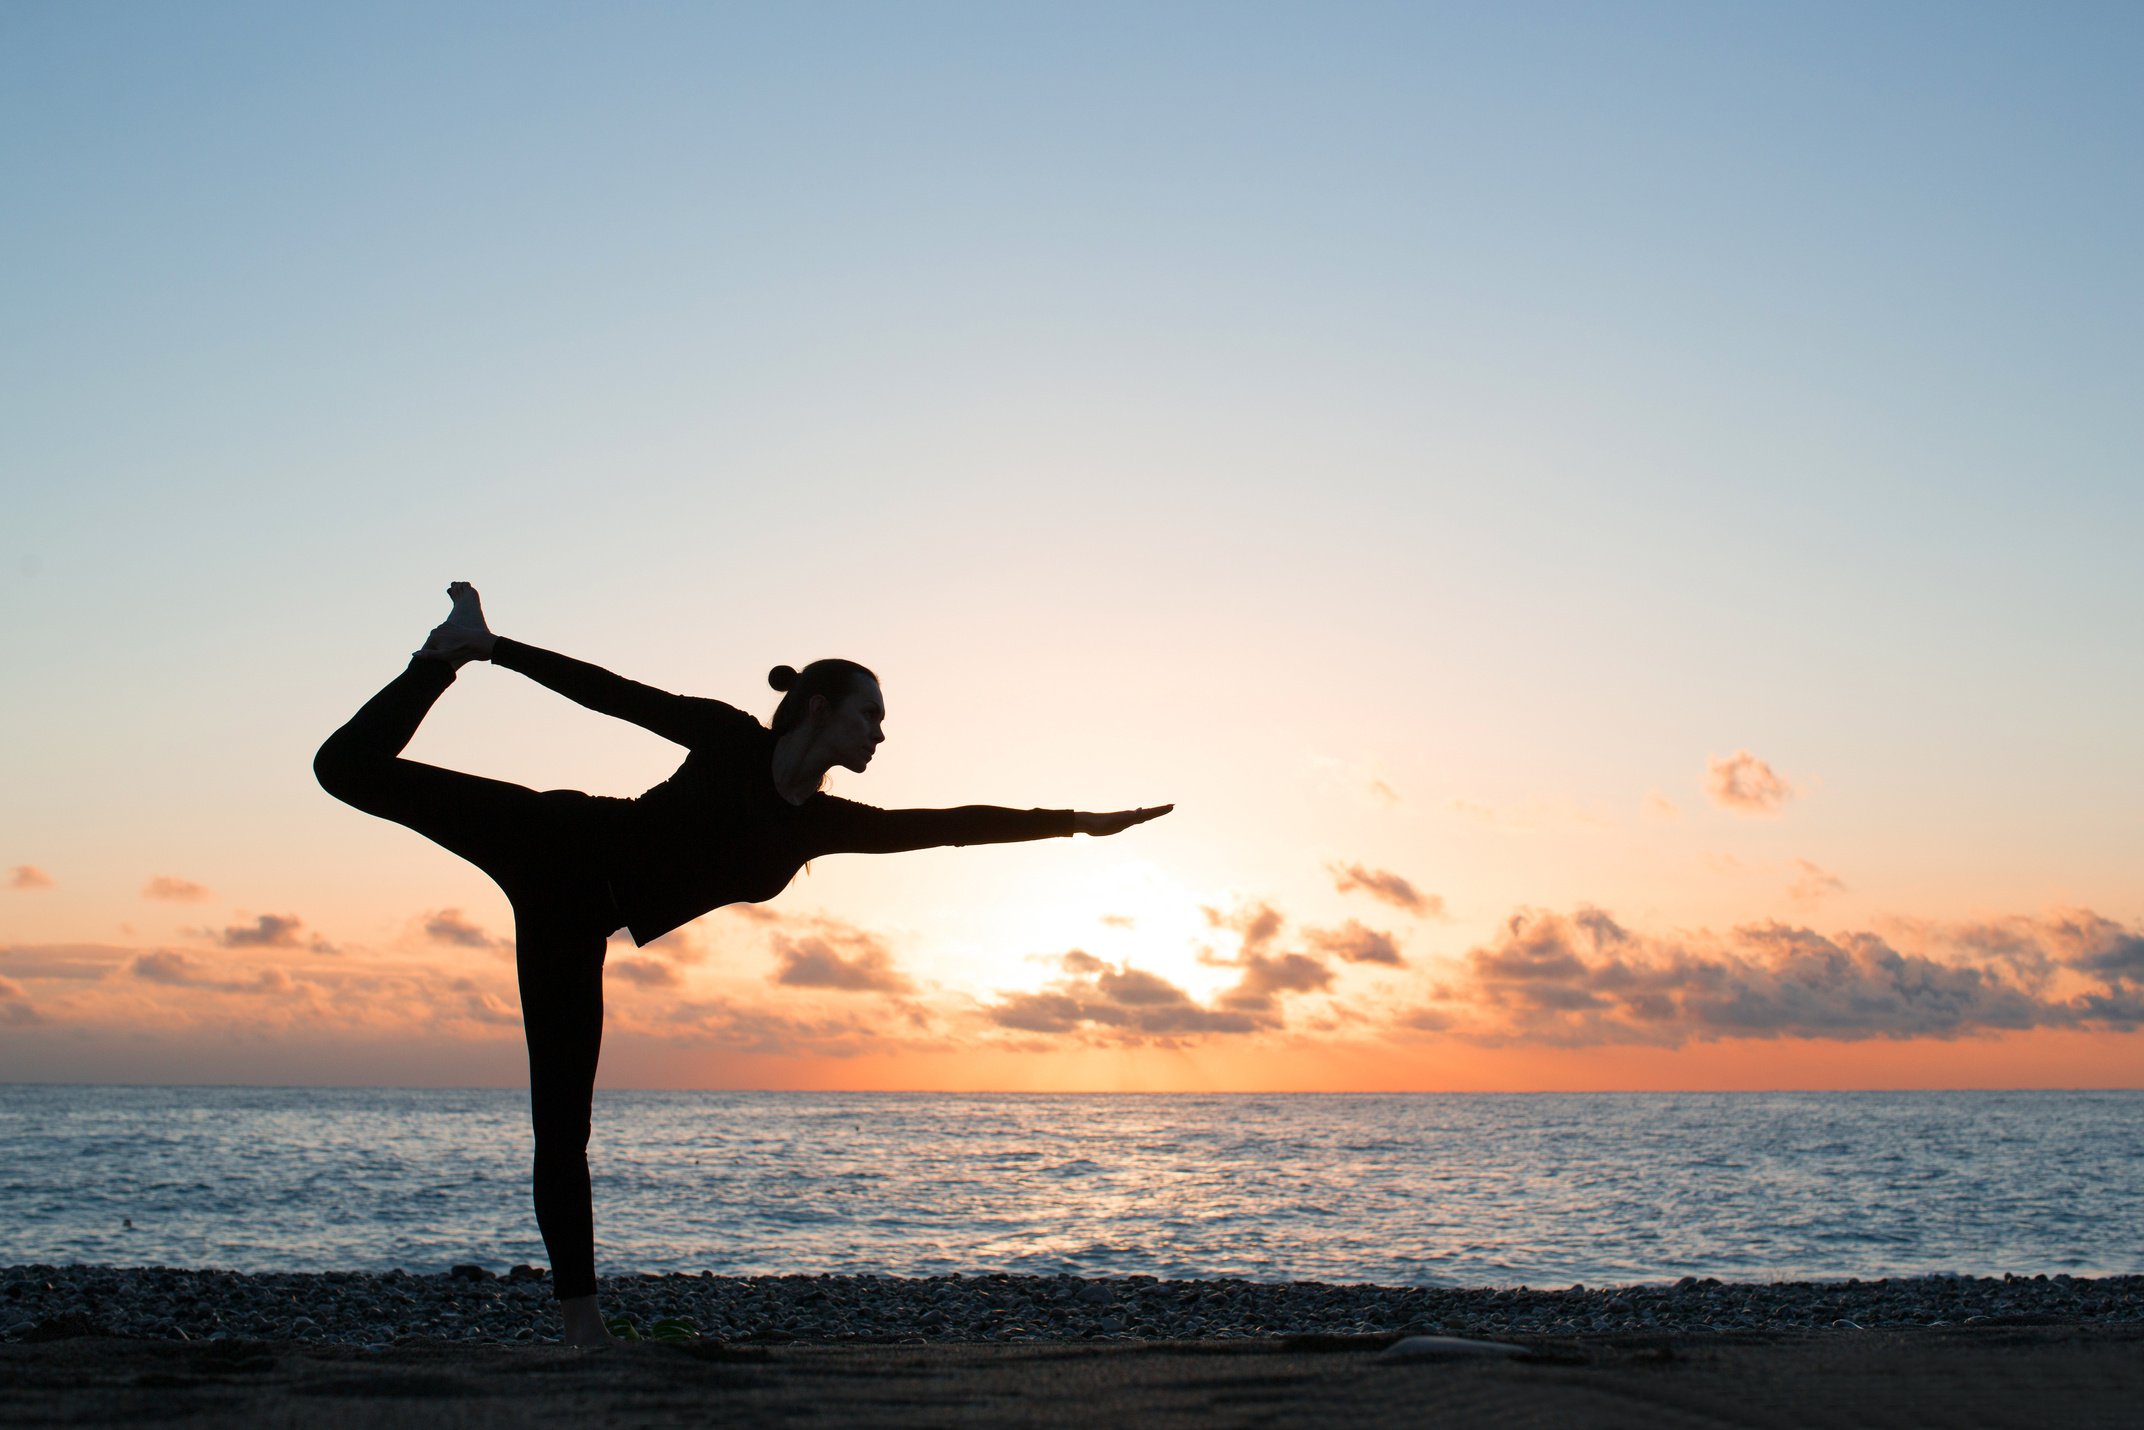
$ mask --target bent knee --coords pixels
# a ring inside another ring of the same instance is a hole
[[[338,799],[368,812],[373,812],[396,760],[391,756],[382,756],[367,748],[363,741],[352,738],[345,728],[330,736],[316,751],[312,767],[316,779],[324,790]]]
[[[339,732],[321,745],[311,764],[317,781],[325,791],[350,803],[362,786],[360,775],[363,762],[354,757]]]

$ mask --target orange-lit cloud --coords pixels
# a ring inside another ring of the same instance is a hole
[[[1443,1025],[1482,1039],[1576,1046],[1607,1043],[1661,1044],[1736,1038],[1937,1039],[2026,1029],[2098,1027],[2129,1031],[2144,1023],[2144,990],[2130,985],[2138,936],[2104,919],[2086,923],[2013,921],[2003,937],[2025,943],[2036,958],[1971,959],[1971,931],[1937,930],[1942,948],[1918,952],[1898,950],[1872,932],[1830,935],[1774,923],[1737,928],[1725,936],[1648,936],[1630,932],[1601,910],[1582,907],[1569,915],[1524,911],[1510,917],[1496,939],[1466,954],[1467,982],[1450,990]],[[2054,985],[2060,971],[2098,978],[2105,986],[2065,992]]]
[[[1104,1036],[1114,1041],[1178,1040],[1188,1035],[1215,1033],[1247,1033],[1269,1025],[1270,1019],[1245,1009],[1204,1008],[1178,986],[1151,973],[1128,966],[1112,966],[1078,949],[1064,954],[1059,962],[1067,975],[1043,991],[1004,994],[984,1011],[989,1021],[1007,1029],[1043,1034],[1081,1033]]]
[[[1307,929],[1304,936],[1307,944],[1318,952],[1336,956],[1349,963],[1376,964],[1397,967],[1405,963],[1391,934],[1369,928],[1354,919],[1336,929]]]
[[[906,993],[913,990],[913,981],[893,967],[889,953],[876,938],[859,930],[845,933],[816,934],[797,938],[778,933],[773,941],[779,965],[771,977],[774,982],[790,986],[852,992]],[[834,944],[845,943],[852,951],[846,958]]]
[[[24,864],[11,867],[9,887],[14,890],[25,891],[42,890],[56,887],[57,881],[43,870],[33,865]]]
[[[471,1021],[503,1028],[520,1028],[521,1021],[517,1004],[510,1002],[502,995],[465,976],[454,979],[447,985],[457,997],[457,1007],[461,1015]]]
[[[643,950],[665,957],[678,964],[695,965],[705,962],[711,951],[692,923],[660,936],[643,946]],[[756,906],[739,906],[753,910],[754,921],[765,922],[775,919],[772,911],[763,910]]]
[[[1232,930],[1240,934],[1243,954],[1259,952],[1277,936],[1285,922],[1281,914],[1267,903],[1259,902],[1228,912],[1202,905],[1201,912],[1210,926]]]
[[[1709,756],[1706,787],[1715,804],[1741,813],[1768,815],[1777,813],[1798,791],[1774,771],[1769,764],[1745,749],[1739,749],[1730,757]]]
[[[1367,868],[1360,864],[1336,864],[1328,865],[1337,891],[1343,893],[1358,891],[1411,913],[1433,917],[1443,915],[1445,901],[1439,896],[1422,892],[1409,880],[1389,870]]]
[[[444,908],[425,916],[422,929],[426,937],[433,942],[462,947],[490,950],[502,949],[509,950],[513,947],[513,940],[497,937],[464,916],[458,908]]]
[[[146,982],[243,994],[275,994],[289,992],[293,985],[288,974],[278,967],[260,968],[248,979],[219,978],[197,960],[180,951],[156,950],[136,955],[127,965],[126,971],[134,977]]]
[[[40,1021],[38,1013],[29,1000],[27,993],[20,984],[9,978],[0,975],[0,1024],[20,1026]]]
[[[1126,963],[1113,964],[1078,948],[1054,958],[1063,975],[1039,991],[1002,993],[982,1012],[997,1027],[1037,1034],[1074,1034],[1095,1043],[1179,1045],[1206,1035],[1241,1035],[1281,1029],[1287,1024],[1282,1003],[1287,996],[1329,993],[1337,982],[1334,970],[1317,954],[1275,949],[1287,925],[1283,914],[1261,900],[1227,911],[1208,906],[1201,910],[1209,926],[1235,932],[1239,944],[1232,954],[1203,949],[1198,960],[1207,966],[1237,970],[1237,980],[1204,1005],[1182,987],[1149,970]],[[1399,957],[1390,937],[1352,922],[1339,929],[1306,931],[1305,946],[1355,962],[1398,964]]]
[[[1789,897],[1799,903],[1815,903],[1832,893],[1844,891],[1846,886],[1838,876],[1807,859],[1797,858],[1793,861],[1798,875],[1788,889]]]
[[[137,950],[106,945],[68,944],[36,947],[10,947],[0,950],[0,971],[18,978],[40,981],[92,982],[103,978],[126,961]]]
[[[605,972],[646,988],[677,986],[681,981],[673,966],[655,959],[629,957],[609,958],[605,965]]]
[[[1239,982],[1222,993],[1219,1000],[1223,1007],[1264,1015],[1272,1014],[1280,994],[1321,992],[1331,987],[1335,975],[1322,961],[1300,953],[1287,953],[1276,955],[1247,952],[1239,960],[1242,973]]]
[[[1191,939],[1182,982],[1135,954],[1103,958],[1079,949],[1051,956],[1043,986],[978,995],[909,977],[876,934],[819,914],[745,920],[765,929],[773,966],[727,957],[704,969],[657,947],[615,950],[606,1062],[672,1086],[742,1077],[757,1085],[1241,1086],[1568,1085],[1582,1074],[1605,1086],[1673,1078],[1666,1055],[1688,1056],[1703,1085],[1750,1084],[1717,1049],[1741,1046],[1749,1067],[1815,1067],[1785,1048],[1821,1044],[1899,1078],[1882,1046],[1982,1042],[2029,1061],[2033,1036],[2097,1050],[2070,1074],[2106,1083],[2121,1040],[2144,1028],[2144,931],[2087,910],[1958,922],[1889,919],[1838,932],[1765,922],[1714,933],[1631,928],[1599,908],[1515,912],[1492,936],[1453,952],[1402,948],[1390,933],[1350,920],[1336,926],[1299,926],[1272,900],[1203,910],[1206,929],[1227,931],[1217,948]],[[0,948],[0,1017],[17,1043],[0,1065],[17,1076],[156,1076],[141,1048],[162,1047],[189,1066],[239,1068],[238,1046],[279,1047],[292,1059],[316,1046],[340,1068],[359,1069],[366,1049],[433,1048],[434,1060],[512,1080],[516,1061],[483,1050],[519,1045],[519,1020],[510,967],[359,947],[334,959],[303,959],[310,933],[286,914],[260,937],[193,948],[68,945]],[[1648,1072],[1621,1075],[1586,1049],[1621,1050]],[[457,911],[453,914],[452,948],[491,935]],[[1518,1049],[1550,1059],[1532,1085]],[[415,1076],[411,1067],[381,1065],[379,1078]],[[1219,986],[1189,970],[1228,970]],[[880,995],[857,1013],[856,993]]]
[[[306,936],[301,934],[305,922],[295,915],[262,914],[251,924],[230,925],[220,930],[204,929],[195,931],[220,947],[233,949],[254,948],[295,949],[304,948],[317,953],[334,953],[334,946],[318,935]]]
[[[212,897],[212,891],[198,883],[174,875],[157,875],[148,880],[141,890],[141,898],[172,902],[202,902]]]
[[[721,998],[677,1002],[658,1019],[633,1025],[637,1034],[676,1047],[717,1050],[725,1056],[824,1059],[847,1059],[868,1053],[903,1053],[916,1046],[909,1040],[889,1035],[877,1020],[848,1012],[812,1015]]]

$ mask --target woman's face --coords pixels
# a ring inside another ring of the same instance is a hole
[[[876,749],[884,741],[883,724],[885,713],[882,693],[875,682],[864,682],[830,711],[821,737],[837,765],[858,773],[864,771]]]

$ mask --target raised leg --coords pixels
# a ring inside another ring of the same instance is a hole
[[[313,769],[323,789],[360,810],[410,827],[478,866],[508,889],[527,880],[527,867],[542,854],[534,844],[544,824],[539,794],[525,787],[399,758],[427,712],[455,678],[453,665],[420,655],[319,747]]]

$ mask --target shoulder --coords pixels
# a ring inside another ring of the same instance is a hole
[[[886,811],[878,807],[822,792],[815,794],[800,807],[800,811],[809,818],[828,825],[854,824],[884,818]]]
[[[773,739],[771,732],[749,713],[711,697],[682,697],[697,736],[710,743],[742,744]]]

